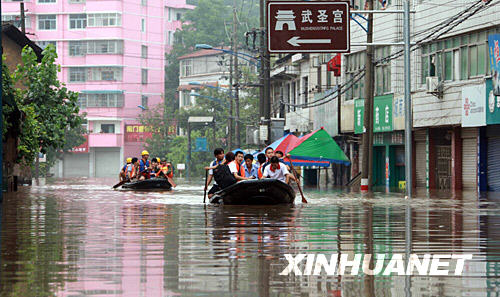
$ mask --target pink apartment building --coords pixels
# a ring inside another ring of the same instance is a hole
[[[138,120],[143,112],[143,108],[150,108],[163,103],[165,55],[172,47],[174,31],[182,26],[180,20],[185,11],[194,7],[186,4],[186,0],[25,0],[26,31],[42,48],[53,43],[56,47],[62,71],[58,77],[70,90],[79,92],[81,112],[87,113],[88,142],[71,153],[65,154],[64,159],[55,166],[54,172],[57,177],[98,177],[115,176],[127,157],[139,156],[144,144],[142,138],[144,131]],[[2,0],[2,21],[17,20],[20,14],[20,1],[12,0]]]

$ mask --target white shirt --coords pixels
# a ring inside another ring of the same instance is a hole
[[[279,167],[281,168],[277,168],[274,172],[271,170],[271,166],[273,165],[269,164],[264,170],[263,177],[267,177],[280,180],[281,181],[286,182],[286,174],[290,174],[289,173],[284,163],[279,163]]]
[[[229,163],[228,166],[230,170],[230,172],[234,174],[235,173],[239,174],[238,170],[237,169],[236,163],[237,162],[233,161]]]

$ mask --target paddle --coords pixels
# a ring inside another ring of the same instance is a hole
[[[207,183],[208,175],[208,170],[206,170],[205,180],[204,195],[203,202],[205,205],[206,201],[207,187],[208,187]]]
[[[120,181],[120,182],[113,186],[113,189],[115,189],[124,184],[130,181],[130,180],[127,179],[127,180]]]
[[[287,154],[287,158],[288,158],[290,162],[290,166],[296,182],[300,193],[302,197],[302,203],[308,203],[304,195],[297,177],[297,172],[296,172],[292,162],[291,158],[289,154]]]

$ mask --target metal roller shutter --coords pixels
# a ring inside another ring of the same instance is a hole
[[[488,138],[488,142],[487,149],[488,150],[487,157],[488,162],[487,169],[488,190],[497,192],[500,191],[500,137],[496,137],[492,138]]]
[[[89,177],[89,154],[75,154],[67,153],[64,155],[63,168],[63,177]]]
[[[463,189],[472,190],[477,188],[477,138],[471,138],[463,138],[462,143],[462,179]]]
[[[427,161],[426,144],[427,130],[422,130],[420,131],[415,131],[414,135],[415,141],[416,172],[416,176],[415,178],[417,187],[427,187],[427,178],[426,165]]]
[[[121,166],[120,157],[120,148],[100,148],[95,150],[95,177],[117,177]]]

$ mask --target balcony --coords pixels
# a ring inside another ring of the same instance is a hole
[[[89,147],[122,147],[123,145],[123,134],[103,133],[91,133],[93,134],[89,134]]]

